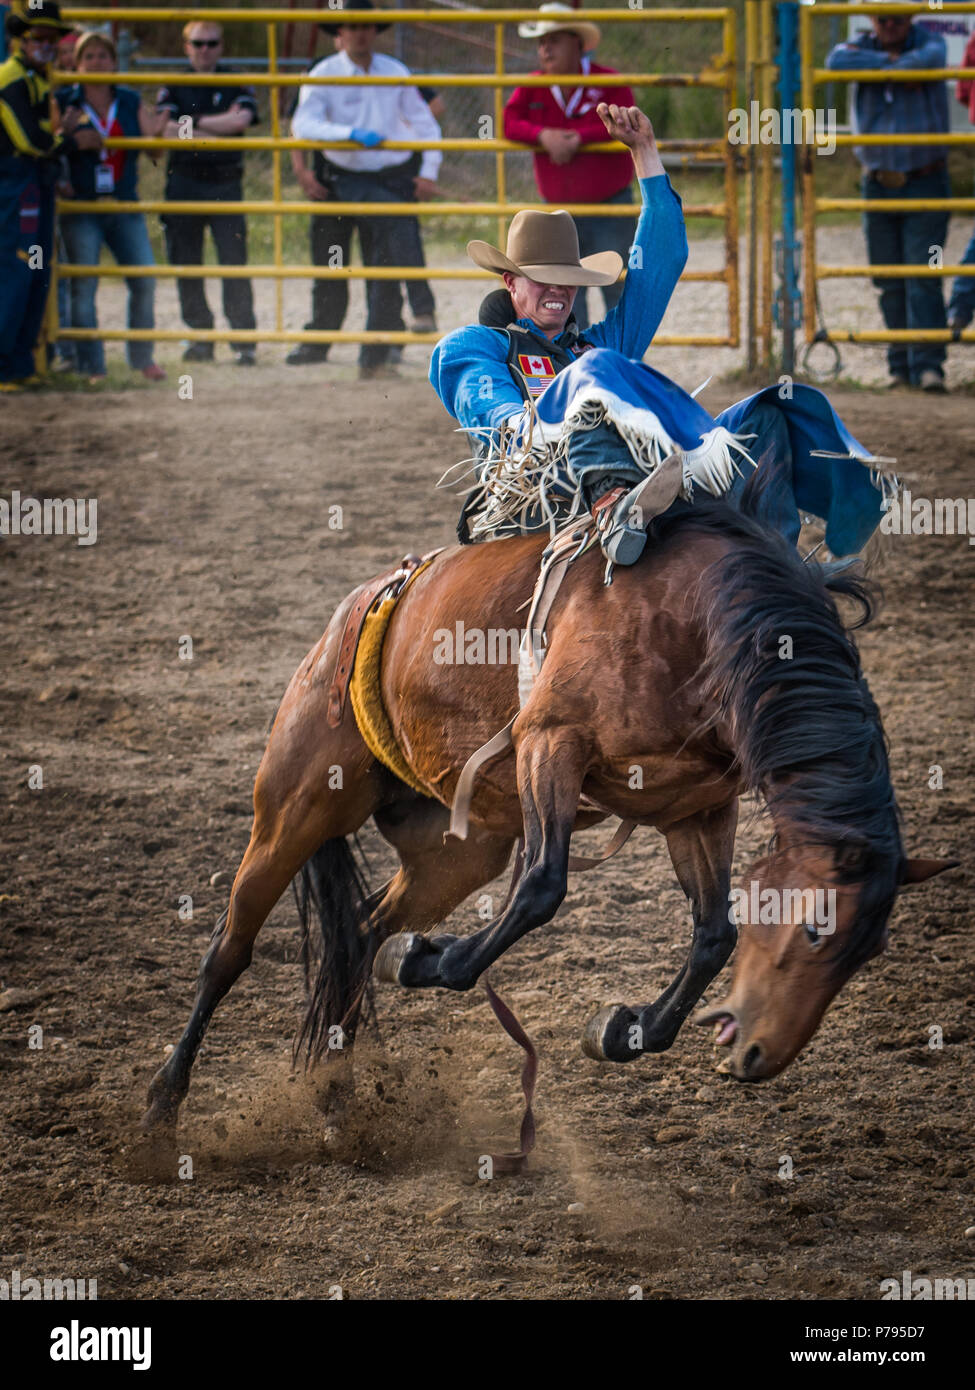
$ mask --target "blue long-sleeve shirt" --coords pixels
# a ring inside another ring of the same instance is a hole
[[[949,126],[947,85],[942,81],[925,81],[914,84],[899,81],[888,83],[854,83],[851,114],[854,133],[865,134],[947,133]],[[902,53],[894,59],[881,47],[875,33],[869,32],[837,45],[827,57],[826,66],[834,71],[878,69],[935,69],[946,65],[946,44],[941,38],[912,23]],[[891,145],[857,146],[854,152],[866,171],[885,170],[909,172],[946,157],[946,147],[938,145]]]
[[[665,174],[640,180],[642,207],[624,287],[620,300],[603,320],[585,330],[584,339],[597,347],[611,348],[640,361],[659,326],[689,254],[681,203]],[[505,334],[485,326],[471,325],[450,333],[435,346],[430,367],[430,381],[449,413],[467,430],[495,429],[523,409],[524,400],[507,367],[508,340]],[[528,318],[517,320],[521,327],[536,328]]]

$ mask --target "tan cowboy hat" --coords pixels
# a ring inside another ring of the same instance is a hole
[[[623,258],[614,251],[597,253],[580,260],[577,229],[572,217],[567,211],[522,210],[514,216],[509,229],[505,254],[485,241],[473,240],[467,244],[468,255],[479,266],[498,274],[509,272],[543,284],[575,286],[604,286],[616,282],[623,268]]]
[[[555,16],[550,20],[540,20],[519,25],[518,33],[522,38],[537,39],[548,33],[561,32],[570,32],[576,34],[582,41],[584,54],[594,50],[599,44],[601,31],[595,24],[579,21],[572,18],[574,12],[571,6],[560,3],[548,3],[540,6],[538,13]]]

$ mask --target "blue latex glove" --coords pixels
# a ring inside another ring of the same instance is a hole
[[[353,128],[350,132],[350,138],[352,141],[360,144],[367,148],[374,148],[383,143],[384,137],[380,134],[374,131],[357,128]]]

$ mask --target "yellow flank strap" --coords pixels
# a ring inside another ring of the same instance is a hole
[[[382,647],[398,598],[387,598],[365,618],[358,645],[349,693],[356,722],[363,739],[373,756],[405,783],[420,794],[429,797],[431,792],[417,777],[408,763],[397,741],[382,700],[381,687]],[[404,590],[427,565],[421,565],[411,578]]]

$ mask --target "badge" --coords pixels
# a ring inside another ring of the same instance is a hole
[[[115,181],[113,167],[107,162],[97,164],[95,171],[95,190],[96,196],[111,195],[115,190]]]
[[[519,368],[526,380],[526,385],[530,395],[534,397],[541,394],[557,373],[550,357],[541,355],[520,354],[517,359]]]

